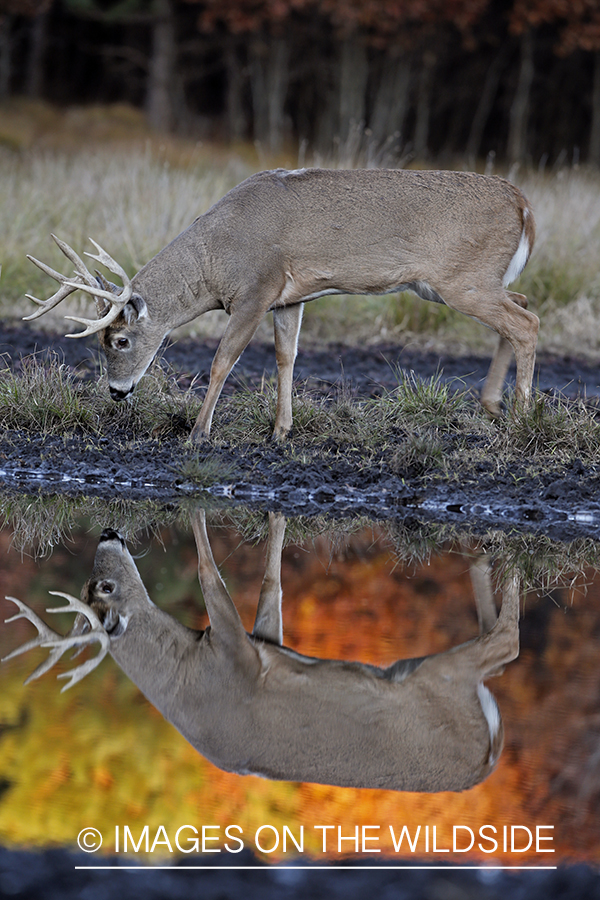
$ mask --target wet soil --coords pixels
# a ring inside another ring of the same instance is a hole
[[[312,457],[300,462],[284,449],[265,442],[263,446],[203,446],[198,456],[212,459],[229,473],[209,490],[221,502],[282,509],[287,515],[326,513],[340,517],[362,514],[380,519],[433,520],[481,529],[496,527],[540,532],[565,541],[583,535],[600,537],[600,451],[597,464],[585,465],[579,460],[532,476],[526,461],[505,471],[492,459],[468,465],[459,485],[420,472],[418,466],[400,472],[392,470],[387,457],[375,454],[367,470],[361,465],[357,450],[348,445],[324,462]],[[75,435],[42,438],[25,432],[6,433],[0,441],[0,481],[6,489],[29,493],[59,493],[155,500],[168,503],[199,492],[198,482],[182,474],[182,462],[187,452],[176,427],[171,439],[132,441],[125,435],[113,434],[97,439]],[[340,390],[356,398],[377,396],[397,385],[397,368],[425,377],[436,375],[476,390],[481,386],[489,364],[488,357],[442,355],[391,345],[356,347],[333,345],[318,349],[300,348],[294,376],[311,394],[331,396]],[[0,351],[4,364],[18,368],[21,357],[51,349],[84,377],[97,378],[100,357],[95,339],[73,341],[23,326],[0,325]],[[540,357],[534,377],[539,390],[572,398],[585,397],[590,404],[600,402],[600,366],[571,357]],[[217,342],[185,339],[172,344],[163,356],[178,375],[183,386],[192,382],[201,395],[206,387]],[[254,342],[246,350],[225,386],[224,394],[259,385],[264,378],[275,374],[274,348]]]

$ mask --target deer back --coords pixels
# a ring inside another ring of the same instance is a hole
[[[359,663],[310,658],[244,631],[232,604],[212,619],[206,632],[193,632],[153,605],[148,596],[133,561],[120,538],[109,537],[100,543],[93,572],[82,596],[111,628],[110,653],[143,693],[200,753],[222,768],[242,774],[257,774],[276,779],[413,791],[462,790],[483,779],[495,764],[502,742],[501,720],[492,697],[481,685],[483,678],[514,652],[514,644],[486,636],[443,654],[395,664],[387,669]]]

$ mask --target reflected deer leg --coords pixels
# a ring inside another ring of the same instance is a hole
[[[498,618],[491,581],[491,571],[488,556],[484,553],[475,557],[470,563],[469,568],[471,581],[473,588],[477,611],[480,636],[489,632],[494,628]]]
[[[192,516],[191,520],[198,556],[198,576],[211,626],[212,636],[237,646],[247,642],[247,636],[236,608],[216,566],[210,545],[206,529],[205,511],[199,508]]]
[[[293,371],[297,352],[298,340],[304,308],[304,304],[297,304],[289,307],[276,307],[273,311],[274,338],[278,375],[277,409],[273,434],[273,438],[278,441],[284,439],[292,429],[292,391]]]
[[[519,654],[519,622],[520,600],[520,580],[517,574],[512,574],[502,587],[502,606],[495,625],[488,633],[483,635],[475,641],[473,646],[478,646],[479,665],[481,670],[489,675],[500,674],[503,670],[504,665],[517,658]]]
[[[286,520],[282,514],[269,512],[269,534],[267,543],[265,571],[261,587],[260,596],[252,635],[269,641],[281,645],[283,641],[283,632],[281,603],[282,599],[281,576],[281,560],[285,534]]]

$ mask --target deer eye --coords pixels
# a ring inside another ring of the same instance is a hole
[[[128,338],[124,337],[119,337],[114,341],[114,345],[115,345],[117,349],[126,349],[130,347],[130,342]]]
[[[111,594],[114,590],[114,584],[109,581],[102,581],[98,586],[99,590],[103,593],[107,594]]]

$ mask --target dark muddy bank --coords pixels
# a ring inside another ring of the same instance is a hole
[[[362,900],[368,891],[380,898],[462,898],[466,900],[552,900],[600,900],[600,875],[589,866],[572,866],[553,871],[501,872],[492,870],[470,871],[429,870],[413,871],[385,868],[399,864],[389,860],[368,860],[369,872],[355,867],[366,864],[349,862],[351,868],[324,867],[318,870],[264,867],[248,854],[223,870],[215,868],[224,861],[205,857],[193,863],[207,867],[203,872],[186,871],[172,865],[166,870],[77,871],[74,866],[123,864],[122,860],[90,859],[82,854],[78,856],[60,850],[48,851],[38,855],[0,849],[0,895],[28,900],[43,897],[47,900],[72,900],[85,897],[97,900],[111,900],[116,895],[125,900],[202,897],[208,900],[237,900],[241,898],[267,900],[284,897],[288,900],[303,900],[309,896],[317,900]]]
[[[296,382],[305,383],[312,392],[327,394],[341,385],[357,396],[377,396],[397,385],[397,370],[412,371],[420,377],[428,378],[439,372],[445,380],[457,379],[457,386],[480,389],[490,363],[488,356],[438,354],[390,343],[355,348],[336,343],[317,350],[300,346],[294,372]],[[67,365],[80,371],[84,376],[95,377],[99,368],[100,355],[96,337],[75,340],[19,325],[0,323],[0,355],[4,355],[5,364],[17,365],[21,357],[50,350],[59,353]],[[600,364],[572,357],[538,356],[534,382],[539,390],[551,394],[558,392],[571,399],[583,396],[600,399]],[[210,367],[218,340],[198,341],[183,339],[172,343],[163,351],[163,357],[182,378],[182,385],[196,377],[197,390],[203,390],[208,384]],[[265,377],[274,376],[276,372],[273,346],[252,342],[246,349],[224,387],[224,394],[233,393],[241,384],[258,385]],[[507,382],[514,385],[514,365]]]
[[[494,459],[472,462],[458,485],[420,472],[418,464],[398,471],[384,454],[374,455],[368,468],[360,467],[358,452],[349,445],[323,463],[311,456],[295,460],[286,449],[266,443],[261,446],[208,446],[198,452],[200,464],[208,459],[222,475],[209,491],[227,502],[281,509],[289,515],[327,513],[342,517],[362,514],[381,519],[427,519],[480,529],[495,527],[540,532],[565,541],[581,535],[600,537],[600,452],[598,464],[584,466],[580,460],[533,475],[526,459],[504,471]],[[182,465],[195,454],[184,446],[181,431],[167,440],[130,441],[125,433],[93,438],[76,435],[44,438],[24,431],[6,433],[0,441],[0,480],[5,488],[25,493],[59,493],[156,500],[167,504],[200,492],[201,482],[182,473]],[[441,356],[391,345],[357,348],[338,345],[318,350],[300,350],[295,376],[314,395],[334,395],[341,389],[354,398],[374,396],[397,385],[397,366],[426,378],[439,373],[443,379],[459,379],[456,385],[479,389],[487,370],[488,358]],[[85,378],[96,378],[99,368],[97,341],[75,341],[40,333],[31,328],[4,325],[0,331],[0,348],[5,364],[18,368],[21,356],[53,349]],[[585,397],[592,405],[600,399],[600,369],[580,359],[540,358],[535,376],[539,389],[551,395],[558,389],[569,398]],[[216,343],[181,340],[167,349],[164,357],[186,386],[196,376],[195,387],[201,395],[206,386]],[[254,387],[276,372],[272,347],[253,343],[245,352],[224,390],[231,394],[242,386]]]

